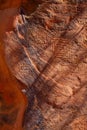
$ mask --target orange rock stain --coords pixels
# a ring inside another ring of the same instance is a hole
[[[11,24],[14,17],[17,13],[17,10],[21,3],[21,0],[17,0],[13,1],[11,0],[7,0],[6,3],[0,3],[0,130],[23,130],[22,126],[24,113],[26,109],[27,103],[27,99],[25,95],[21,92],[21,89],[25,86],[18,81],[17,80],[11,73],[8,68],[5,60],[4,49],[4,43],[3,45],[2,37],[3,35],[6,30],[10,30],[12,28],[12,24]]]

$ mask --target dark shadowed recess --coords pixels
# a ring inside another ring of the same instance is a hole
[[[42,3],[37,0],[27,0],[25,3],[25,1],[21,3],[20,8],[24,14],[29,15],[34,12],[37,8],[39,4],[40,4]]]

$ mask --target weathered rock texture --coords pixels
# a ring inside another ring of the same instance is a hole
[[[11,71],[17,79],[26,84],[26,93],[28,100],[28,106],[25,115],[24,114],[23,126],[25,130],[87,130],[87,100],[86,102],[87,94],[87,2],[80,0],[76,1],[76,0],[67,1],[59,0],[42,0],[39,4],[35,11],[26,18],[26,16],[17,15],[14,22],[14,30],[6,33],[7,37],[5,41],[5,47],[6,59],[9,67]]]

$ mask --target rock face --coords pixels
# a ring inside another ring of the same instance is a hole
[[[22,82],[27,86],[25,92],[26,90],[26,95],[28,99],[28,106],[24,116],[23,124],[24,130],[87,130],[86,123],[87,125],[87,100],[86,102],[87,94],[87,2],[81,0],[75,1],[71,0],[71,1],[66,0],[65,2],[62,0],[42,0],[40,4],[36,1],[38,5],[36,9],[33,13],[28,16],[24,15],[17,15],[14,21],[14,30],[10,31],[6,33],[5,45],[5,49],[6,59],[9,68],[16,78]]]
[[[0,40],[0,130],[23,130],[22,127],[22,121],[26,106],[27,106],[27,100],[25,96],[20,90],[19,88],[21,88],[21,84],[19,84],[15,77],[11,74],[8,68],[5,60],[3,46],[1,39]]]

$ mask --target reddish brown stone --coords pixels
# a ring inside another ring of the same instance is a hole
[[[32,13],[27,16],[28,12],[28,6],[23,6],[25,11],[25,15],[19,15],[21,14],[16,15],[13,23],[13,30],[7,32],[4,44],[5,46],[5,50],[6,60],[9,68],[15,77],[27,86],[25,89],[26,93],[25,93],[28,99],[28,106],[25,113],[23,123],[23,128],[26,130],[86,130],[87,116],[87,100],[86,102],[87,94],[87,35],[87,2],[84,0],[67,1],[59,0],[42,0],[41,3],[38,3],[38,0],[34,0],[37,2],[37,8],[35,5],[35,10],[32,10]]]

